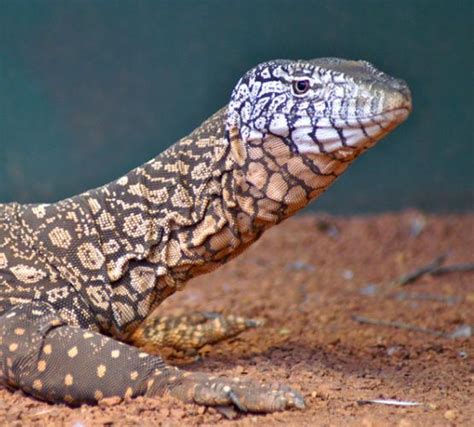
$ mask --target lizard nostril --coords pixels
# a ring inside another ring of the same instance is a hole
[[[411,110],[411,98],[409,92],[402,90],[394,90],[394,91],[387,93],[384,104],[384,110],[392,110],[401,108],[405,108]]]

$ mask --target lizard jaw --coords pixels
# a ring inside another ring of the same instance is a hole
[[[406,120],[411,109],[403,106],[374,116],[362,119],[345,120],[339,119],[319,119],[316,126],[312,125],[308,118],[308,123],[294,130],[291,135],[292,141],[296,146],[300,154],[316,154],[333,153],[337,152],[343,156],[345,152],[353,154],[355,151],[372,146],[396,127]]]

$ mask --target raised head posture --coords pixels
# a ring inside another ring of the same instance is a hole
[[[247,72],[236,85],[228,104],[190,134],[147,163],[110,184],[53,204],[22,205],[14,203],[0,206],[0,377],[4,383],[48,401],[72,404],[91,403],[110,396],[170,395],[203,405],[234,405],[242,411],[266,412],[304,406],[303,396],[286,386],[272,386],[249,380],[231,379],[169,367],[160,357],[143,352],[129,343],[141,344],[153,341],[178,348],[194,348],[231,336],[255,324],[243,318],[205,313],[162,319],[143,327],[142,323],[163,300],[181,288],[192,278],[215,269],[242,252],[268,228],[284,220],[322,193],[358,156],[406,119],[411,109],[410,91],[404,82],[385,75],[367,62],[327,58],[305,61],[278,60],[264,63]]]

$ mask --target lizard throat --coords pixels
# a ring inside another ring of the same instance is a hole
[[[336,178],[343,173],[350,163],[356,156],[342,153],[338,156],[323,154],[303,155],[293,153],[283,139],[273,135],[269,135],[261,140],[248,142],[246,163],[241,168],[242,172],[240,177],[236,176],[238,186],[237,199],[242,210],[258,222],[266,223],[267,227],[279,222],[301,209],[327,189]]]

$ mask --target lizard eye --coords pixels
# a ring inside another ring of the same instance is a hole
[[[293,93],[298,96],[304,95],[310,88],[310,81],[306,79],[304,80],[297,80],[293,81],[292,85]]]

